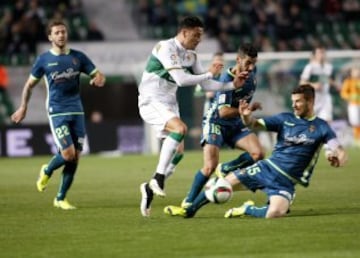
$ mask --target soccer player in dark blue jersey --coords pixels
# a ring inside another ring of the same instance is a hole
[[[36,184],[38,191],[42,192],[45,190],[49,180],[55,170],[63,166],[62,179],[59,191],[53,203],[55,207],[67,210],[75,209],[75,206],[71,205],[65,197],[73,181],[82,149],[86,132],[85,131],[84,111],[80,97],[80,74],[85,73],[91,77],[90,84],[97,87],[103,87],[105,83],[105,77],[95,66],[92,62],[84,53],[67,47],[68,35],[67,29],[65,23],[61,21],[52,21],[48,24],[47,31],[48,38],[52,46],[50,50],[38,56],[32,68],[31,73],[23,88],[21,103],[19,107],[12,116],[13,122],[20,123],[25,117],[32,90],[38,83],[43,76],[47,91],[46,108],[48,113],[49,122],[52,134],[59,151],[47,164],[41,167],[40,174]]]
[[[238,168],[243,168],[252,164],[264,156],[261,146],[256,135],[247,128],[242,122],[238,112],[239,100],[243,99],[250,104],[256,89],[256,72],[257,50],[253,45],[246,43],[239,48],[235,66],[228,69],[227,72],[221,75],[219,80],[223,82],[233,81],[236,73],[244,72],[248,73],[247,78],[243,86],[234,90],[217,92],[213,103],[207,112],[203,120],[203,132],[201,142],[203,150],[204,163],[202,169],[198,170],[195,176],[191,187],[186,197],[182,203],[182,207],[187,207],[195,200],[205,184],[218,166],[221,173],[226,174]],[[240,149],[246,151],[235,159],[226,163],[218,165],[220,148],[225,144],[232,148]]]
[[[233,187],[236,186],[243,190],[249,190],[253,191],[260,190],[264,191],[267,195],[269,200],[268,204],[260,207],[255,206],[254,202],[250,201],[245,202],[242,206],[228,210],[225,214],[226,219],[245,215],[262,218],[273,218],[282,217],[286,215],[294,196],[296,185],[308,186],[320,153],[323,144],[327,144],[326,156],[331,166],[338,167],[344,165],[347,160],[347,154],[340,144],[335,133],[328,124],[327,122],[319,118],[314,115],[314,102],[315,96],[314,89],[308,84],[304,84],[294,89],[291,97],[292,101],[293,113],[288,112],[260,119],[257,119],[251,116],[253,110],[249,104],[245,101],[240,101],[239,112],[242,118],[243,123],[253,129],[265,129],[273,132],[277,132],[277,142],[271,156],[267,159],[261,160],[250,166],[243,169],[238,169],[228,174],[225,178]],[[193,217],[199,208],[208,203],[203,191],[189,208],[184,209],[180,207],[171,206],[166,208],[170,211],[168,214],[187,217]]]

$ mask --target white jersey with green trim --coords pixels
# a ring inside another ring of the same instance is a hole
[[[301,80],[308,81],[312,83],[320,83],[322,87],[318,90],[316,92],[317,96],[321,95],[325,95],[329,94],[330,86],[330,79],[332,78],[333,74],[333,66],[329,63],[320,64],[315,62],[310,62],[305,66],[303,71],[301,75]]]
[[[320,83],[320,89],[316,89],[315,94],[315,102],[314,109],[317,116],[327,121],[331,121],[333,119],[332,112],[333,114],[332,104],[332,100],[330,92],[330,80],[333,79],[333,67],[330,63],[326,63],[322,64],[315,62],[310,62],[305,66],[303,71],[301,75],[301,81],[307,81],[311,83]]]
[[[157,43],[153,49],[151,54],[147,61],[146,67],[143,73],[141,81],[138,88],[139,92],[139,104],[142,104],[154,101],[171,104],[177,104],[176,94],[178,86],[170,75],[168,71],[172,69],[182,69],[187,72],[193,74],[201,74],[206,72],[201,65],[194,50],[188,50],[181,46],[180,42],[175,37],[170,39],[161,41]]]

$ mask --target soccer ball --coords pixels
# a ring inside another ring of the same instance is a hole
[[[214,177],[213,177],[206,183],[205,188],[205,195],[207,199],[211,202],[218,204],[224,203],[228,201],[232,197],[233,191],[232,192],[232,187],[229,182],[222,178]]]

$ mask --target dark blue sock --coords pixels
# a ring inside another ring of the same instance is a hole
[[[57,200],[64,200],[66,196],[66,194],[70,188],[73,181],[77,166],[77,163],[71,162],[66,162],[63,170],[62,179],[59,191],[57,195]]]
[[[246,152],[242,154],[235,159],[228,162],[222,164],[221,171],[226,174],[227,174],[230,172],[240,168],[244,168],[250,165],[254,164],[254,161],[250,154],[247,152]]]
[[[45,174],[49,176],[50,178],[54,171],[60,167],[65,164],[66,161],[65,161],[60,153],[57,154],[53,156],[53,157],[48,164],[47,168],[45,170]]]
[[[187,208],[186,207],[186,212],[187,216],[185,217],[193,217],[195,214],[200,208],[210,202],[209,201],[206,197],[205,194],[205,192],[203,191],[201,192],[200,192],[192,203],[192,205]]]
[[[193,182],[193,183],[187,196],[186,199],[187,202],[193,202],[200,192],[206,183],[208,179],[201,171],[200,169],[195,175]]]
[[[259,218],[265,218],[267,211],[269,207],[267,204],[266,206],[260,207],[252,206],[248,206],[246,209],[245,214],[248,215]]]

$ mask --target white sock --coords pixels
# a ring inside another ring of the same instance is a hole
[[[168,166],[165,173],[165,177],[166,179],[172,175],[175,171],[176,165],[171,162]]]
[[[174,155],[178,146],[180,143],[171,137],[169,136],[167,136],[163,142],[160,153],[159,161],[157,166],[156,171],[157,173],[165,175],[167,167],[168,167],[171,162]]]

